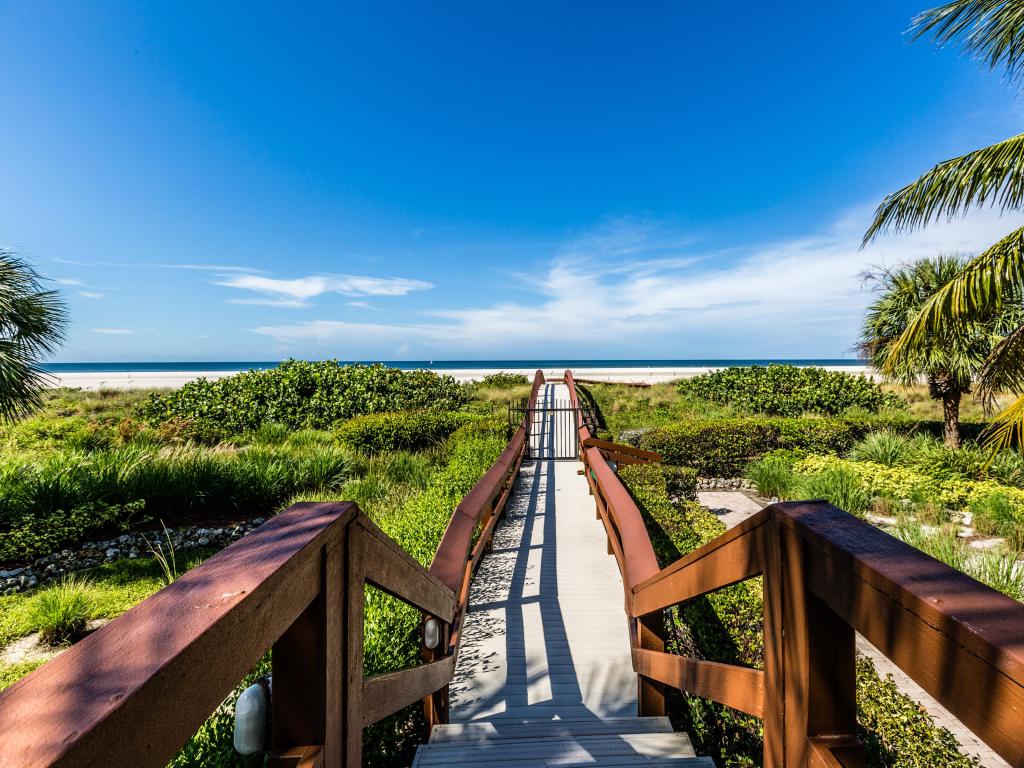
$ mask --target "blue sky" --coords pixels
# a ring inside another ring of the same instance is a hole
[[[867,3],[420,3],[281,4],[0,2],[0,243],[28,257],[67,297],[74,325],[58,360],[258,360],[288,356],[386,359],[788,357],[846,357],[868,298],[857,275],[866,267],[945,250],[976,251],[1013,225],[989,213],[858,251],[859,239],[878,200],[936,162],[1020,131],[1021,106],[1016,90],[955,52],[904,37],[910,18],[928,2]]]

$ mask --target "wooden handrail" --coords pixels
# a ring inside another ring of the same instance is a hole
[[[627,613],[640,624],[662,616],[664,609],[759,575],[763,577],[765,658],[763,671],[689,658],[643,646],[634,635],[633,666],[643,680],[672,686],[763,718],[765,767],[816,766],[839,768],[863,765],[864,751],[856,736],[855,634],[859,632],[1014,767],[1024,765],[1024,606],[857,518],[822,501],[776,503],[661,570],[636,579],[650,567],[646,549],[635,541],[641,534],[631,522],[641,516],[615,472],[596,449],[588,428],[580,427],[581,458],[623,576]],[[565,378],[575,399],[571,371]]]
[[[594,439],[585,420],[581,419],[578,428],[579,451],[585,474],[596,504],[597,517],[605,527],[609,553],[614,555],[623,579],[626,613],[630,618],[629,626],[634,668],[638,673],[638,703],[641,716],[664,715],[664,691],[661,681],[646,672],[636,653],[640,651],[664,653],[664,623],[661,616],[647,615],[636,619],[632,612],[633,587],[659,572],[658,562],[640,510],[609,464],[605,453],[593,443]],[[569,392],[571,406],[582,411],[572,371],[565,370],[564,380]]]
[[[0,693],[0,768],[27,768],[35,766],[165,765],[264,654],[273,649],[271,766],[360,766],[363,728],[421,699],[433,715],[446,715],[446,691],[454,673],[459,623],[466,609],[471,572],[487,547],[525,450],[526,425],[521,423],[504,451],[456,508],[429,570],[425,569],[351,503],[297,503]],[[364,585],[371,585],[415,606],[441,623],[442,643],[417,666],[367,678],[363,676]],[[544,376],[537,371],[530,400],[533,405]],[[434,706],[443,693],[445,707]]]

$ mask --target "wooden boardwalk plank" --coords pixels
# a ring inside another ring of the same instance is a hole
[[[484,558],[471,592],[471,603],[451,693],[451,719],[452,723],[486,719],[512,712],[519,718],[605,718],[637,715],[636,678],[632,668],[621,580],[614,559],[606,553],[606,540],[584,477],[577,475],[581,462],[545,460],[525,463],[518,477],[505,515],[496,532],[492,553]],[[563,384],[547,385],[540,402],[566,401],[569,395]]]

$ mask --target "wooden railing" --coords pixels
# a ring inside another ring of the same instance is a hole
[[[465,613],[471,576],[489,542],[526,448],[526,424],[518,428],[503,453],[456,508],[428,572],[351,503],[298,503],[0,693],[0,768],[47,766],[164,766],[270,648],[273,680],[270,766],[360,766],[363,728],[422,699],[432,723],[446,716],[447,688],[455,667],[460,624]],[[368,678],[363,675],[364,591],[368,583],[413,605],[440,623],[442,642],[418,666]],[[531,395],[533,402],[544,379],[538,370]]]
[[[855,632],[865,637],[1011,765],[1024,767],[1024,606],[852,516],[821,501],[774,504],[662,570],[658,570],[639,509],[598,449],[587,445],[590,430],[580,429],[581,456],[624,581],[627,615],[633,627],[633,664],[643,687],[673,686],[764,719],[764,765],[770,768],[801,766],[863,766],[863,748],[856,738]],[[759,575],[763,576],[765,667],[763,671],[668,654],[658,645],[659,626],[664,609]],[[640,698],[641,715],[660,713],[661,703],[654,695]],[[571,371],[565,375],[573,400],[577,397]]]

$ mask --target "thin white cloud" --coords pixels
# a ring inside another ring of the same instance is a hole
[[[859,243],[873,208],[867,206],[840,214],[830,226],[802,236],[725,251],[699,251],[685,233],[667,234],[648,222],[616,222],[608,231],[587,235],[561,248],[530,283],[535,300],[435,311],[422,323],[354,323],[327,319],[254,328],[290,348],[334,351],[343,356],[374,356],[397,343],[424,355],[493,355],[494,350],[534,357],[546,354],[582,356],[581,350],[622,350],[635,357],[703,357],[842,356],[852,348],[870,293],[862,288],[860,274],[873,265],[903,261],[944,252],[977,252],[1024,221],[987,212],[904,236],[883,238],[862,251]]]
[[[95,291],[83,290],[85,291],[79,291],[77,294],[85,298],[94,299],[98,299],[103,298],[105,294]]]
[[[264,270],[246,266],[236,265],[183,263],[150,263],[101,261],[89,262],[60,258],[53,258],[53,262],[81,267],[106,267],[142,269],[158,269],[200,271],[222,273],[236,273],[257,274],[265,272]],[[77,281],[65,283],[71,285],[81,284]]]
[[[133,329],[120,328],[94,328],[90,330],[94,333],[104,335],[128,335],[136,333]]]
[[[71,286],[77,286],[81,284],[81,280],[70,278],[58,278],[54,281],[60,285]]]
[[[309,307],[309,300],[327,293],[334,293],[352,297],[371,296],[403,296],[412,292],[432,288],[432,284],[424,281],[398,277],[384,278],[349,275],[316,275],[292,279],[281,279],[249,274],[228,276],[216,281],[217,285],[264,294],[258,298],[230,299],[231,303],[246,304],[257,304],[279,307]]]

